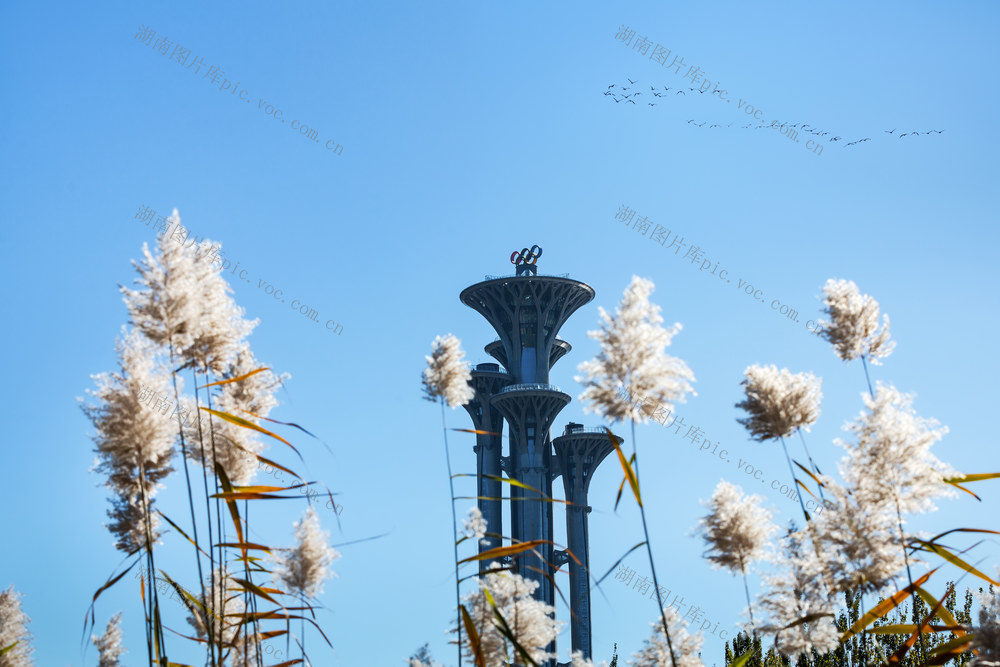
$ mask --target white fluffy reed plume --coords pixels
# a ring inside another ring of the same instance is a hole
[[[259,432],[221,419],[212,419],[212,435],[203,431],[201,435],[208,441],[210,437],[215,437],[215,457],[234,485],[246,485],[251,481],[259,467],[256,455],[261,454],[266,446]],[[258,425],[278,403],[274,394],[283,381],[288,380],[289,374],[277,375],[268,370],[248,376],[237,382],[230,382],[219,386],[212,405],[212,409],[234,415]],[[231,379],[245,375],[263,367],[253,354],[248,343],[244,342],[239,347],[237,354],[223,374],[222,379]],[[198,421],[190,422],[186,430],[186,437],[192,441],[198,441]],[[201,448],[193,447],[187,451],[189,459],[203,465]],[[195,411],[194,401],[186,396],[184,402],[187,409]],[[206,448],[205,457],[211,456],[211,450]]]
[[[231,645],[241,633],[241,626],[238,620],[243,614],[245,606],[242,596],[242,588],[232,580],[232,575],[225,566],[214,570],[210,579],[206,580],[205,590],[210,591],[211,601],[206,600],[202,595],[201,600],[203,607],[194,605],[192,615],[187,618],[188,623],[194,628],[199,639],[207,639],[209,632],[209,615],[213,616],[212,623],[215,644]]]
[[[15,645],[0,657],[0,667],[30,667],[34,664],[30,654],[35,650],[31,645],[32,634],[26,629],[30,619],[22,610],[20,600],[21,596],[12,585],[0,594],[0,650]]]
[[[120,656],[127,651],[123,645],[123,634],[120,626],[121,611],[109,620],[104,634],[100,637],[92,636],[92,641],[99,651],[99,667],[121,667]]]
[[[776,558],[777,572],[764,578],[766,592],[758,600],[758,606],[765,614],[766,622],[761,629],[765,633],[774,635],[776,648],[782,655],[793,657],[802,654],[809,655],[813,649],[822,654],[834,649],[839,645],[840,632],[834,623],[834,606],[823,578],[823,566],[815,557],[805,535],[800,532],[786,536],[784,552]],[[809,622],[803,623],[798,621],[810,615],[815,616]]]
[[[703,663],[700,656],[703,639],[702,633],[690,634],[674,608],[665,608],[663,613],[670,631],[671,643],[676,660],[672,663],[668,643],[664,638],[663,624],[658,621],[649,623],[653,630],[652,636],[646,639],[642,649],[634,655],[630,663],[634,667],[669,667],[673,664],[677,667],[702,667]]]
[[[93,376],[98,389],[87,392],[96,399],[96,404],[84,405],[82,409],[95,428],[94,441],[98,457],[95,470],[107,475],[106,485],[116,494],[108,514],[112,521],[108,528],[117,539],[116,548],[128,553],[147,545],[145,519],[149,520],[153,541],[156,541],[157,516],[148,511],[161,481],[173,470],[170,464],[175,436],[172,422],[156,410],[152,402],[143,398],[144,391],[166,390],[167,373],[156,361],[156,348],[135,331],[126,333],[123,327],[123,333],[117,342],[119,372]]]
[[[478,507],[471,507],[468,512],[468,516],[463,522],[463,526],[465,533],[468,538],[473,538],[477,540],[482,540],[485,536],[487,532],[487,523]]]
[[[972,663],[972,667],[1000,667],[1000,593],[992,587],[989,592],[981,592],[979,597],[981,605],[978,616],[979,627],[974,630],[975,637],[974,646],[979,652],[979,657]],[[1000,567],[997,568],[998,579],[1000,579]]]
[[[700,520],[701,533],[707,547],[704,555],[711,563],[713,568],[727,569],[734,573],[744,573],[749,564],[765,557],[769,543],[778,530],[771,520],[773,514],[760,504],[765,499],[759,495],[744,495],[741,487],[722,479],[717,486],[711,498],[706,504],[710,512]]]
[[[533,660],[539,663],[556,656],[547,652],[548,645],[555,639],[564,623],[554,619],[555,608],[532,596],[539,583],[509,572],[487,574],[478,580],[479,589],[464,596],[464,604],[479,634],[480,646],[487,665],[505,665],[512,662],[521,662],[513,646],[501,633],[493,609],[482,590],[489,590],[497,609],[508,625],[513,635]],[[475,662],[475,654],[467,636],[462,635],[463,646],[471,662]]]
[[[787,368],[779,370],[775,365],[766,366],[752,365],[744,371],[745,376],[741,383],[744,387],[745,399],[735,407],[744,409],[749,416],[736,420],[747,429],[754,440],[761,441],[783,437],[791,434],[798,428],[809,429],[819,416],[822,396],[821,389],[822,380],[811,373],[792,374]]]
[[[454,335],[448,334],[444,336],[437,336],[432,344],[432,355],[426,356],[427,366],[423,372],[423,387],[426,400],[435,401],[440,397],[452,409],[468,403],[474,396],[474,389],[470,386],[471,376],[468,363],[464,361],[465,352],[461,349],[461,341]]]
[[[880,366],[879,359],[889,356],[895,347],[895,342],[890,342],[890,326],[888,314],[883,316],[883,327],[879,329],[879,303],[868,294],[862,295],[853,281],[829,279],[824,287],[824,312],[831,320],[819,320],[820,335],[832,344],[838,356],[847,362],[860,357]]]
[[[322,529],[314,508],[310,506],[303,515],[302,519],[295,523],[296,546],[277,556],[273,573],[275,584],[287,593],[295,595],[303,599],[313,598],[322,593],[324,580],[336,575],[330,568],[331,563],[342,555],[328,544],[329,534]]]
[[[613,317],[600,307],[601,329],[588,332],[588,336],[599,341],[601,349],[596,357],[579,365],[578,370],[585,374],[574,378],[586,387],[578,399],[584,402],[585,412],[596,412],[613,421],[630,419],[639,423],[646,423],[650,415],[638,405],[628,401],[619,394],[619,387],[624,385],[632,396],[642,396],[670,411],[675,402],[684,402],[686,393],[696,395],[690,383],[696,378],[683,359],[665,354],[665,348],[670,345],[673,336],[682,329],[679,323],[668,329],[661,326],[660,307],[651,303],[649,298],[655,286],[652,281],[633,276]]]
[[[906,566],[901,548],[895,512],[880,505],[859,502],[858,497],[826,476],[820,478],[824,483],[827,495],[824,510],[810,522],[811,532],[830,586],[837,592],[853,591],[878,592],[890,583]]]
[[[879,383],[874,398],[866,394],[862,395],[866,408],[856,420],[845,428],[854,434],[856,442],[848,443],[838,439],[834,442],[848,452],[839,466],[841,475],[861,504],[873,508],[880,508],[893,514],[920,513],[936,509],[932,499],[957,495],[954,488],[943,482],[945,478],[959,476],[958,472],[932,454],[930,448],[949,431],[937,421],[919,417],[912,406],[913,396],[899,392],[895,387]]]
[[[135,280],[141,289],[121,288],[133,325],[152,341],[170,348],[172,354],[187,363],[192,363],[197,371],[221,374],[259,320],[243,320],[244,310],[236,305],[231,296],[231,289],[220,273],[221,266],[206,253],[199,253],[194,245],[182,244],[164,234],[158,238],[158,251],[155,256],[143,245],[144,261],[133,263],[140,276]],[[179,223],[179,214],[175,208],[171,219]]]

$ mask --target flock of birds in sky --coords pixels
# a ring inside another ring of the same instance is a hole
[[[627,84],[612,84],[604,91],[604,95],[610,97],[617,104],[632,104],[637,106],[641,104],[652,107],[662,104],[673,96],[682,95],[686,96],[690,93],[703,94],[707,91],[701,89],[663,86],[661,90],[651,85],[648,93],[633,80],[626,78]],[[898,127],[891,130],[883,130],[885,134],[901,139],[905,137],[913,137],[935,133],[941,134],[946,130],[910,131],[897,133]],[[800,122],[786,126],[823,138],[832,133]],[[769,123],[754,120],[744,125],[737,125],[742,129],[766,129],[771,127]],[[852,146],[872,140],[871,136],[844,143],[844,147]],[[835,135],[826,140],[831,143],[844,141],[843,137]],[[708,122],[696,123],[692,118],[688,123],[700,128],[704,127]],[[724,127],[720,124],[710,124],[708,129]],[[728,123],[725,127],[732,127],[736,121]],[[646,95],[646,99],[636,100],[641,95]]]

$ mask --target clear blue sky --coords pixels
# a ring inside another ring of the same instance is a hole
[[[652,279],[666,320],[685,326],[670,349],[694,369],[698,394],[679,413],[729,450],[731,464],[701,452],[656,424],[637,429],[643,476],[662,582],[731,630],[744,603],[741,583],[707,566],[692,530],[717,481],[724,476],[766,495],[783,520],[796,517],[797,505],[769,487],[788,473],[777,449],[750,442],[736,421],[742,372],[749,363],[773,363],[824,377],[824,411],[809,440],[822,468],[832,469],[841,452],[830,443],[861,409],[862,368],[845,364],[805,329],[826,278],[852,278],[890,313],[897,350],[873,375],[917,395],[916,410],[951,427],[937,454],[965,472],[1000,470],[990,401],[996,385],[997,112],[998,7],[995,3],[851,2],[803,3],[390,3],[5,3],[0,13],[2,233],[6,363],[4,481],[0,496],[0,587],[14,583],[24,594],[40,665],[92,665],[96,653],[80,654],[80,627],[91,594],[120,560],[103,525],[107,503],[91,466],[90,426],[76,406],[95,373],[114,368],[114,339],[127,317],[116,287],[134,277],[129,262],[154,235],[133,217],[143,204],[165,215],[176,206],[188,228],[221,241],[251,282],[233,281],[237,301],[262,322],[251,339],[259,359],[293,376],[274,417],[307,425],[333,449],[303,438],[310,473],[342,494],[341,528],[325,513],[337,543],[388,533],[380,539],[344,547],[320,615],[336,650],[316,653],[318,665],[397,665],[426,640],[439,660],[455,664],[444,633],[453,617],[451,526],[438,409],[420,398],[419,377],[433,336],[453,331],[476,363],[490,360],[481,349],[495,334],[457,295],[486,274],[510,274],[509,253],[534,243],[543,246],[542,272],[572,274],[598,293],[560,332],[575,348],[553,370],[552,381],[578,396],[575,366],[597,352],[586,332],[597,325],[597,305],[613,308],[633,273]],[[594,598],[594,646],[599,658],[639,648],[656,604],[610,578]],[[601,573],[642,536],[634,507],[611,511],[620,473],[608,459],[591,487],[592,564]],[[733,103],[698,94],[653,98],[649,87],[677,87],[682,78],[613,38],[622,23],[721,81]],[[729,271],[726,284],[613,219],[622,204],[679,234]],[[916,524],[927,532],[960,525],[994,527],[999,488],[986,484],[983,504],[962,497]],[[133,38],[141,24],[180,44],[248,92],[241,99]],[[749,130],[738,97],[773,118],[832,131],[820,156],[770,130]],[[123,609],[130,665],[142,662],[142,627],[134,589],[119,588],[99,600],[98,624]],[[286,543],[304,501],[261,514],[261,534]],[[316,325],[257,287],[262,279],[319,311]],[[644,93],[639,104],[617,103],[601,93],[631,77]],[[183,477],[175,474],[160,497],[166,512],[183,513]],[[455,469],[474,471],[472,441],[453,435]],[[187,554],[170,535],[164,565],[187,576]],[[599,424],[575,399],[556,420]],[[1000,560],[998,543],[986,541],[976,552],[987,568]],[[763,486],[735,468],[738,457],[765,471]],[[774,298],[799,310],[797,326],[769,308]],[[721,665],[721,640],[708,637],[703,658]],[[293,119],[317,129],[319,144],[290,129]],[[760,302],[738,290],[740,279],[762,290]],[[462,410],[448,413],[449,427],[469,427]],[[340,337],[323,329],[328,318],[344,326]],[[643,575],[648,567],[636,553],[627,562]],[[945,133],[896,138],[901,132],[933,130]],[[340,156],[323,147],[330,138],[343,147]],[[569,646],[568,629],[558,642],[564,660]],[[197,659],[179,648],[172,659]]]

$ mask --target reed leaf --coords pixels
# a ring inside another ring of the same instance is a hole
[[[458,564],[481,560],[487,560],[499,558],[520,553],[550,542],[546,540],[534,540],[532,541],[524,542],[514,545],[497,547],[467,558],[460,560]]]
[[[264,371],[271,370],[267,367],[262,367],[237,377],[218,381],[198,387],[196,388],[200,390],[209,387],[231,383],[241,381],[247,378]]]
[[[1000,478],[1000,473],[981,473],[979,474],[970,474],[959,477],[947,478],[942,481],[950,484],[980,481],[989,479]]]
[[[257,431],[276,439],[288,446],[302,459],[301,453],[289,442],[280,436],[249,421],[238,416],[204,407],[200,407],[200,409],[231,423],[249,429]]]
[[[502,434],[493,432],[471,429],[451,428],[450,430],[475,434],[489,435],[496,436],[502,436]]]
[[[913,593],[916,587],[926,582],[935,571],[940,568],[935,568],[919,578],[911,585],[895,593],[878,604],[866,613],[850,628],[844,634],[840,640],[842,644],[876,620],[883,617]]]
[[[928,665],[940,665],[968,650],[970,643],[975,639],[970,633],[969,635],[955,637],[936,647],[927,654],[928,660]]]
[[[539,667],[524,648],[517,640],[509,626],[497,607],[492,595],[489,590],[484,588],[483,591],[489,603],[493,609],[495,617],[499,622],[497,627],[501,634],[509,640],[524,660],[533,667]]]
[[[953,553],[946,547],[914,538],[914,541],[922,545],[928,550],[940,556],[949,562],[969,573],[982,579],[995,586],[1000,586],[1000,582],[995,581]]]
[[[635,545],[626,552],[623,556],[618,559],[600,579],[595,582],[595,586],[599,586],[600,582],[604,580],[628,555],[637,549],[645,546],[646,542],[644,541]]]
[[[804,472],[816,482],[819,487],[824,487],[824,484],[820,481],[818,477],[805,467],[796,460],[793,459],[793,463],[796,465]]]
[[[930,621],[942,606],[940,600],[931,610],[924,619],[917,626],[915,630],[893,655],[889,659],[889,664],[898,664],[914,644],[928,626]],[[942,599],[946,599],[955,586],[951,584]]]
[[[246,590],[275,604],[281,605],[280,603],[272,597],[260,587],[245,579],[235,577],[231,577],[232,581],[236,582]]]
[[[938,611],[938,615],[945,623],[955,629],[951,630],[958,636],[965,636],[966,630],[958,622],[947,608],[942,605]],[[920,586],[916,586],[916,590],[919,596],[932,607],[938,606],[938,601],[933,596]]]
[[[642,508],[642,504],[638,481],[632,466],[634,462],[634,454],[632,464],[625,457],[617,440],[608,427],[604,428],[617,454],[620,464],[631,487],[638,505]],[[617,510],[617,502],[615,508]]]
[[[485,660],[482,651],[480,639],[476,627],[464,605],[460,605],[460,609],[468,638],[474,654],[476,667],[486,667]]]
[[[880,626],[872,628],[867,631],[868,634],[910,634],[916,631],[917,624],[894,624],[892,625]],[[967,634],[962,626],[954,625],[946,625],[930,624],[923,627],[933,632],[953,632],[957,635],[960,630],[963,634]]]
[[[751,647],[740,656],[734,660],[729,665],[729,667],[743,667],[746,663],[752,656],[754,652],[752,644]]]

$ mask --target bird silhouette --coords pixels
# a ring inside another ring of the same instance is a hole
[[[615,84],[613,84],[608,87],[609,90],[614,87]]]
[[[899,135],[899,138],[903,138],[903,137],[907,136],[908,133],[901,133],[903,134]]]
[[[871,140],[870,138],[865,138],[861,140],[858,143]]]
[[[665,85],[665,91],[669,91],[671,89],[670,87],[666,87]]]
[[[662,95],[657,92],[654,92],[654,96],[658,97],[662,97]]]
[[[618,99],[620,98],[614,97],[613,98],[616,103],[618,103],[622,100]]]
[[[884,131],[885,133],[892,134],[894,133],[896,128],[892,129],[894,130],[888,131]]]
[[[720,125],[716,124],[714,124],[709,127],[711,128],[720,127]]]
[[[843,139],[841,137],[837,136],[833,138],[832,138],[828,141],[833,142]]]
[[[687,94],[683,92],[685,91],[682,91],[678,90],[676,94],[681,94],[685,95]]]
[[[941,132],[942,134],[944,130],[939,130],[941,131],[935,130],[931,130],[934,132],[936,132],[940,134]]]
[[[622,89],[623,91],[627,91],[628,89],[628,87],[623,87]]]
[[[651,91],[655,91],[656,89],[652,86],[650,87]]]
[[[648,103],[649,106],[656,106],[655,103]]]
[[[635,104],[634,100],[629,99],[628,102],[631,102],[629,103]]]
[[[642,94],[642,92],[636,92],[633,94],[637,96]]]
[[[627,77],[627,81],[628,80],[630,84],[635,84],[636,82]]]

